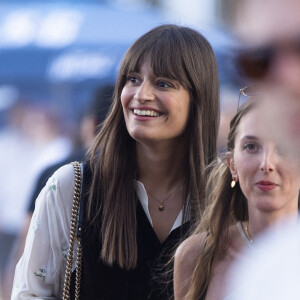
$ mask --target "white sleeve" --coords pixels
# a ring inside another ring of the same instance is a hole
[[[46,297],[53,296],[61,299],[62,295],[66,258],[69,247],[70,222],[74,189],[74,171],[72,165],[65,165],[56,171],[48,181],[38,197],[36,203],[36,207],[31,222],[26,241],[24,252],[16,267],[14,282],[12,293],[12,300],[20,300],[31,299],[37,297]]]

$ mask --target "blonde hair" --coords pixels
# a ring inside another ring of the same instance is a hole
[[[198,258],[192,277],[191,284],[185,299],[199,299],[204,296],[208,287],[212,274],[212,267],[215,257],[221,257],[226,247],[226,243],[228,236],[229,226],[233,224],[238,220],[243,221],[248,219],[248,213],[247,200],[242,192],[238,183],[234,189],[231,188],[230,183],[232,179],[230,170],[226,163],[218,159],[213,162],[209,167],[212,168],[207,184],[207,195],[205,203],[205,208],[200,221],[193,234],[197,234],[206,232],[207,234]],[[254,107],[255,102],[251,100],[241,106],[231,122],[227,145],[228,151],[233,151],[236,132],[241,119]]]

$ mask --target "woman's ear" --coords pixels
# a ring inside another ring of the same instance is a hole
[[[233,178],[238,178],[238,176],[234,161],[233,155],[233,151],[228,151],[230,152],[226,152],[226,158],[227,164],[231,172]]]

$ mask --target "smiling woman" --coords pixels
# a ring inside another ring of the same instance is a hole
[[[155,142],[168,140],[172,148],[171,139],[175,144],[182,138],[181,136],[186,127],[189,114],[190,102],[190,96],[189,91],[185,88],[176,80],[162,77],[154,75],[149,59],[142,63],[139,71],[131,75],[129,75],[121,95],[121,100],[123,108],[127,129],[130,135],[136,140],[142,143],[148,141],[156,140]]]
[[[219,120],[219,86],[216,59],[211,46],[201,34],[190,28],[173,25],[161,25],[141,36],[127,51],[122,61],[116,83],[113,102],[110,111],[83,164],[83,177],[82,202],[83,222],[81,242],[83,254],[80,293],[82,299],[130,300],[167,299],[172,292],[172,281],[167,284],[158,280],[179,241],[183,238],[195,220],[199,218],[205,193],[206,177],[205,168],[216,156],[216,143]],[[30,299],[44,295],[61,297],[63,276],[66,263],[64,256],[69,247],[70,218],[72,203],[74,181],[73,166],[64,166],[55,173],[39,196],[32,221],[34,232],[29,232],[24,254],[17,267],[12,299]],[[43,280],[39,275],[43,269]],[[73,270],[72,279],[76,276]],[[75,292],[71,289],[72,298]]]

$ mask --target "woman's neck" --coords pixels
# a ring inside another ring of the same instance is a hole
[[[185,153],[184,148],[181,142],[177,142],[176,145],[164,144],[164,143],[152,145],[137,143],[137,153],[138,175],[137,179],[150,188],[156,188],[156,189],[160,187],[167,190],[183,179],[184,175],[184,171],[186,167],[186,162],[187,156]]]
[[[287,219],[292,224],[293,222],[297,223],[299,217],[298,216],[298,209],[297,209],[290,211],[283,214],[282,212],[263,213],[257,214],[251,214],[251,212],[249,212],[249,220],[248,227],[249,235],[250,233],[252,239],[255,240],[255,237],[264,231],[271,227],[281,227],[281,223],[286,221]]]

